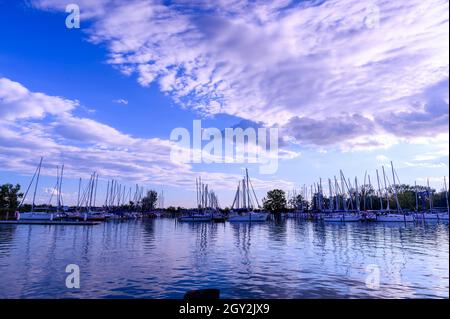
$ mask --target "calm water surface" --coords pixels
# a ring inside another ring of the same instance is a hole
[[[258,224],[245,224],[179,223],[172,219],[157,219],[148,221],[110,222],[90,227],[84,226],[0,225],[0,298],[181,298],[187,290],[202,288],[220,288],[222,298],[356,298],[379,297],[410,298],[449,298],[449,225],[444,223],[411,224],[383,223],[363,224],[328,224],[291,220]],[[65,285],[67,264],[78,264],[81,272],[81,286],[79,290],[67,289]],[[380,275],[379,288],[365,286],[368,275],[375,275],[377,268]]]

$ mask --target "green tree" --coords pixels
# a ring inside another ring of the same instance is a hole
[[[19,199],[23,198],[23,193],[20,193],[20,185],[18,184],[17,183],[14,187],[13,185],[8,183],[9,184],[4,184],[0,186],[0,211],[7,212],[12,212],[16,210],[18,208],[19,204]]]
[[[158,198],[158,195],[156,191],[152,190],[151,190],[147,192],[146,196],[142,198],[142,209],[145,211],[153,210],[155,209]]]
[[[170,206],[166,208],[166,211],[170,213],[174,213],[173,214],[177,212],[177,208],[173,206]]]
[[[297,209],[304,208],[302,209],[307,209],[308,205],[307,201],[305,200],[301,194],[296,195],[298,196],[293,197],[289,200],[289,204],[290,208]]]
[[[270,191],[269,191],[266,196],[267,197],[263,199],[263,205],[266,210],[276,213],[276,212],[280,212],[286,209],[286,196],[284,191],[279,189],[275,189]]]

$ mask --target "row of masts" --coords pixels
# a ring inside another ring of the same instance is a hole
[[[395,210],[401,214],[402,210],[398,197],[398,187],[400,181],[391,161],[392,185],[388,177],[384,166],[382,166],[382,176],[376,169],[377,192],[372,185],[370,174],[365,173],[363,185],[359,186],[357,176],[354,180],[354,185],[352,185],[350,178],[346,178],[342,170],[339,171],[339,178],[328,179],[328,198],[325,199],[322,179],[310,186],[310,192],[304,184],[299,195],[295,189],[287,195],[295,200],[300,194],[302,199],[300,203],[294,202],[291,208],[299,210],[315,209],[321,211],[349,211],[372,210],[374,202],[373,194],[377,195],[380,211],[391,211],[390,194],[394,195]],[[103,207],[108,210],[114,210],[128,205],[138,209],[144,195],[144,188],[136,184],[134,187],[127,187],[114,179],[108,180],[105,201]],[[252,209],[261,207],[246,169],[245,176],[238,184],[237,189],[231,209]],[[85,209],[89,211],[96,206],[97,192],[99,176],[96,172],[92,172],[87,185],[83,189],[81,177],[79,181],[77,203],[77,210]],[[198,209],[219,209],[218,197],[215,192],[209,189],[208,185],[199,178],[196,179],[197,205]],[[52,190],[48,206],[56,194],[56,203],[57,211],[61,211],[64,205],[62,193],[64,166],[57,166],[57,178],[55,186]],[[416,211],[419,211],[419,199],[428,198],[429,211],[433,210],[433,193],[427,178],[427,187],[425,191],[419,191],[415,182],[415,201]],[[34,212],[36,196],[42,165],[43,158],[41,157],[39,164],[23,197],[20,206],[24,203],[26,196],[36,179],[31,208]],[[159,208],[164,208],[164,196],[162,191],[158,197],[158,204]],[[444,176],[444,185],[448,211],[449,209],[447,184]]]
[[[355,177],[353,186],[350,178],[346,178],[342,170],[339,171],[339,178],[336,177],[328,179],[328,196],[326,199],[322,179],[310,186],[309,192],[307,186],[303,185],[299,193],[296,189],[288,193],[288,202],[293,209],[302,210],[315,209],[321,211],[351,211],[372,210],[374,206],[374,193],[378,199],[380,211],[392,211],[390,195],[394,195],[395,210],[400,213],[403,211],[398,197],[398,188],[400,181],[391,161],[392,185],[384,166],[382,166],[381,173],[376,169],[377,190],[373,187],[370,175],[366,172],[364,178],[364,182],[360,187],[357,177]],[[433,192],[427,178],[427,186],[425,194],[419,191],[416,182],[415,185],[416,211],[420,210],[418,200],[420,196],[428,198],[429,210],[433,210]],[[448,193],[446,180],[444,176],[444,186],[448,208]],[[300,194],[301,202],[295,202]]]
[[[128,205],[138,209],[141,204],[145,189],[137,184],[133,187],[128,187],[119,183],[117,180],[108,180],[106,194],[103,208],[107,210],[114,210]],[[84,210],[88,211],[97,206],[97,193],[99,178],[98,172],[93,172],[90,176],[87,185],[83,186],[82,178],[79,178],[77,199],[76,210]],[[54,197],[56,200],[56,209],[58,212],[63,211],[64,204],[62,188],[64,171],[64,165],[57,166],[56,179],[56,185],[52,188],[49,200],[47,205],[50,207]],[[31,211],[34,211],[36,207],[36,198],[43,161],[42,156],[34,173],[30,183],[25,193],[19,206],[23,205],[31,188],[34,183],[34,188],[31,207]],[[159,205],[163,207],[164,204],[162,192],[159,201]]]
[[[78,191],[77,204],[77,209],[80,210],[84,208],[88,211],[90,211],[92,207],[96,206],[97,191],[98,181],[98,175],[95,171],[91,175],[88,183],[84,189],[82,189],[82,178],[79,179]]]
[[[51,192],[51,194],[48,203],[49,207],[52,203],[53,197],[56,197],[56,207],[58,212],[62,211],[64,206],[63,202],[62,189],[62,185],[64,169],[64,164],[60,167],[58,164],[57,169],[57,174],[56,172],[57,178],[56,183]],[[31,211],[34,211],[36,204],[36,196],[39,183],[40,175],[42,166],[43,158],[41,157],[38,167],[37,167],[30,183],[18,207],[22,206],[30,189],[33,184],[34,180],[36,179],[32,200]]]
[[[256,208],[261,208],[259,202],[248,174],[248,169],[246,169],[245,176],[241,181],[239,181],[231,209],[246,209],[248,210]]]
[[[334,210],[353,211],[361,211],[361,197],[363,202],[363,210],[366,210],[367,194],[369,194],[369,203],[373,203],[370,190],[372,190],[370,175],[365,174],[365,179],[368,177],[369,184],[367,185],[365,180],[363,185],[359,187],[357,176],[354,180],[354,185],[352,185],[350,178],[346,178],[342,170],[340,170],[340,184],[335,175],[334,178],[334,189],[331,179],[328,179],[329,195],[329,205],[328,209],[332,211]],[[393,189],[397,211],[401,212],[401,208],[399,203],[396,184],[396,176],[398,178],[391,161],[393,184],[392,186],[390,182],[385,170],[384,166],[382,166],[382,173],[384,188],[381,187],[380,176],[378,169],[376,171],[378,190],[378,195],[380,202],[380,209],[381,211],[385,210],[390,211],[389,189]],[[315,201],[314,206],[320,210],[324,210],[324,195],[322,184],[322,180],[320,180],[319,184],[314,186],[316,195],[314,199]],[[383,199],[385,198],[386,205],[384,207]]]
[[[126,205],[131,205],[138,206],[142,199],[144,195],[144,188],[137,184],[133,187],[124,185],[120,184],[117,180],[111,179],[113,180],[107,182],[107,190],[104,205],[105,209],[112,209],[120,207]]]
[[[197,206],[198,210],[213,209],[218,209],[219,207],[219,203],[218,198],[216,194],[213,190],[209,189],[209,187],[206,183],[205,185],[200,177],[196,181]]]

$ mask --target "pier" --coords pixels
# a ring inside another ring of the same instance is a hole
[[[66,225],[87,226],[91,226],[100,224],[100,222],[88,221],[61,221],[39,220],[35,220],[37,221],[29,220],[8,220],[6,221],[0,221],[0,225],[3,224],[13,224],[34,225]]]

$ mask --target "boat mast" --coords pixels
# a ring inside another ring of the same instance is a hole
[[[126,189],[126,185],[123,185],[122,200],[122,205],[126,205],[126,192],[127,194]],[[98,179],[98,174],[97,177]]]
[[[242,206],[244,207],[241,207],[245,209],[247,208],[246,203],[246,192],[245,190],[246,186],[245,179],[246,178],[242,179]]]
[[[355,186],[356,192],[355,196],[356,204],[356,209],[359,213],[360,209],[360,204],[359,191],[358,186],[357,177],[355,177]]]
[[[31,211],[33,212],[34,211],[35,203],[35,199],[38,186],[38,185],[40,174],[43,159],[41,156],[40,162],[38,167],[38,171],[37,176],[36,183],[33,196],[32,207]]]
[[[93,201],[93,207],[95,207],[96,203],[97,185],[98,187],[98,174],[96,175],[95,184],[94,198]]]
[[[261,205],[260,205],[253,186],[250,178],[248,178],[249,188],[249,192],[250,190],[251,189],[255,199],[256,204],[259,210],[261,207]]]
[[[397,193],[395,177],[395,174],[392,161],[391,162],[391,166],[393,178],[393,185],[395,200],[396,200],[397,210],[398,212],[402,212],[399,202]]]
[[[345,184],[345,186],[349,195],[350,204],[352,209],[353,209],[353,197],[351,191],[351,187],[350,179],[348,179],[348,184],[343,173],[341,169],[340,174],[341,172],[341,178],[343,181],[343,188]],[[349,207],[348,202],[346,199],[345,211],[348,211]],[[344,192],[344,187],[342,191]]]
[[[372,211],[373,207],[373,197],[372,188],[370,174],[368,174],[369,188],[369,196],[370,208]]]
[[[335,202],[336,210],[339,210],[339,195],[340,193],[338,183],[336,177],[337,176],[334,176],[335,184],[335,196],[336,194]]]
[[[251,209],[253,208],[251,204],[250,195],[250,186],[249,179],[248,170],[246,167],[246,180],[247,184],[246,188],[247,192],[247,202],[250,210]]]
[[[89,185],[89,193],[88,208],[88,212],[91,209],[92,205],[93,194],[95,178],[95,171],[91,176],[90,182]]]
[[[61,170],[59,178],[59,182],[58,197],[58,212],[62,207],[62,186],[63,176],[64,168],[64,164],[62,164]]]
[[[321,212],[323,209],[323,195],[322,184],[322,180],[323,179],[319,178],[319,186],[318,184],[319,192],[319,208]]]
[[[200,209],[200,181],[201,180],[197,179],[195,180],[195,184],[197,188],[197,209]]]
[[[446,198],[447,210],[448,214],[450,214],[449,202],[448,193],[446,179],[445,175],[444,177],[444,186]]]
[[[347,185],[349,195],[350,197],[350,203],[352,211],[354,209],[353,202],[353,194],[351,190],[352,190],[352,187],[351,182],[349,177],[348,180],[348,187]]]
[[[334,203],[333,198],[331,182],[331,180],[332,179],[328,178],[329,186],[329,207],[330,205],[329,209],[332,211],[334,210],[333,203]]]
[[[418,212],[418,199],[417,184],[415,180],[415,204],[416,212]]]
[[[432,198],[433,195],[429,184],[429,180],[427,177],[427,183],[429,198],[429,202],[430,212],[432,212],[433,205]]]
[[[235,197],[236,207],[238,210],[240,207],[240,182],[239,180],[238,185]],[[234,207],[234,202],[233,205],[232,207]]]
[[[362,186],[361,187],[361,194],[363,197],[363,209],[365,212],[366,208],[366,187],[367,183],[366,185],[367,169],[365,172],[364,178],[364,182]]]
[[[340,171],[341,185],[342,198],[343,202],[343,207],[344,211],[348,211],[348,204],[347,197],[345,195],[344,186],[345,178],[343,173],[341,169]]]
[[[386,182],[386,177],[385,173],[384,166],[382,166],[384,182],[385,191],[387,204],[386,210],[389,211],[390,211],[390,206],[389,195]]]
[[[380,185],[380,181],[379,176],[378,169],[376,169],[377,180],[378,186],[378,191],[380,202],[380,209],[382,212],[383,208],[383,198]]]
[[[80,207],[80,200],[81,184],[82,180],[80,176],[79,181],[78,192],[77,205],[78,211]]]
[[[117,188],[117,207],[120,207],[121,201],[121,196],[122,186],[121,184],[117,184],[116,182]]]
[[[107,184],[107,190],[105,200],[105,205],[104,203],[105,208],[108,208],[108,203],[109,191],[109,187],[110,183],[108,179]]]

